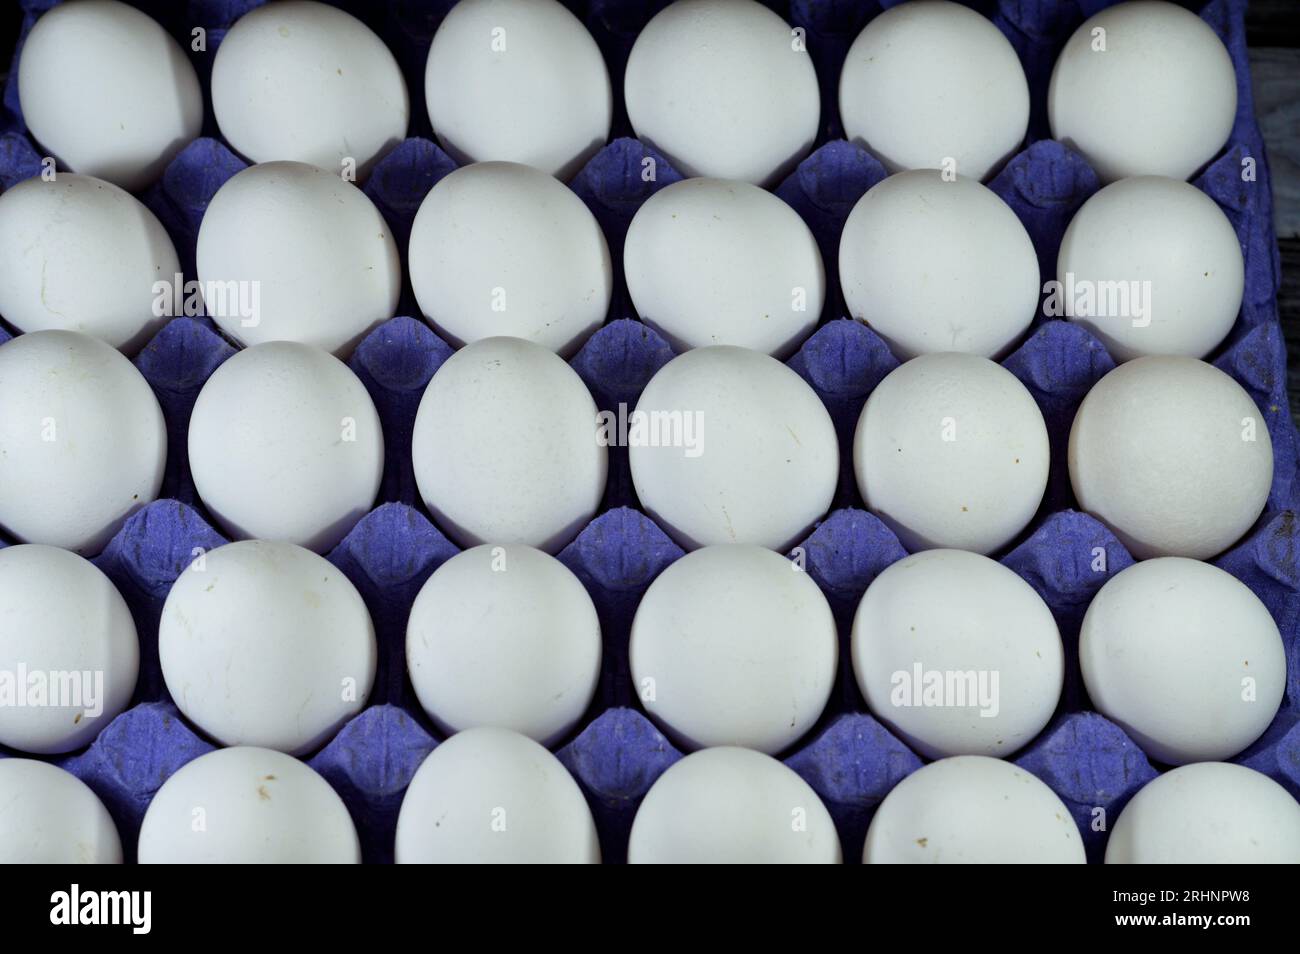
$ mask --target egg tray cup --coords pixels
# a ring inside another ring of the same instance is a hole
[[[865,150],[838,138],[834,90],[848,46],[878,5],[795,0],[775,8],[806,33],[823,91],[823,143],[774,191],[805,219],[821,247],[830,291],[823,323],[788,362],[824,401],[840,437],[842,472],[832,512],[793,551],[828,598],[840,633],[840,665],[831,701],[815,729],[782,758],[821,796],[837,825],[846,861],[857,861],[874,807],[923,761],[866,711],[847,660],[851,618],[868,583],[906,552],[890,529],[862,508],[851,468],[851,435],[872,388],[899,363],[866,325],[846,319],[836,269],[839,233],[856,200],[887,173]],[[379,645],[378,672],[369,705],[307,762],[337,789],[358,825],[365,861],[390,862],[399,803],[414,772],[439,739],[415,697],[405,670],[405,625],[412,602],[429,574],[458,550],[430,521],[418,497],[410,455],[413,421],[424,387],[453,349],[416,317],[394,317],[365,337],[349,362],[376,401],[387,450],[380,502],[327,556],[359,589],[374,619]],[[1076,657],[1080,622],[1092,596],[1133,558],[1102,524],[1075,509],[1064,454],[1073,414],[1090,387],[1115,365],[1102,345],[1078,324],[1041,317],[1025,341],[1001,363],[1028,388],[1045,416],[1053,452],[1050,479],[1040,513],[1000,561],[1032,585],[1052,610],[1066,646],[1065,686],[1056,717],[1013,761],[1048,783],[1074,815],[1091,861],[1101,861],[1108,830],[1127,800],[1158,771],[1122,729],[1090,709]],[[1282,707],[1264,736],[1234,760],[1266,773],[1300,799],[1300,568],[1297,564],[1297,432],[1287,406],[1284,342],[1275,307],[1280,269],[1272,225],[1270,184],[1260,131],[1253,112],[1244,36],[1245,0],[1214,0],[1201,12],[1230,50],[1238,78],[1238,112],[1229,145],[1193,183],[1220,204],[1236,231],[1245,255],[1245,294],[1238,322],[1211,360],[1246,388],[1264,415],[1274,452],[1274,477],[1265,512],[1247,538],[1212,562],[1250,586],[1276,619],[1286,646],[1289,679]],[[110,722],[87,750],[51,759],[87,783],[108,805],[131,860],[142,817],[155,791],[182,765],[214,747],[180,716],[168,696],[158,663],[157,624],[169,588],[198,552],[226,543],[207,518],[188,471],[186,433],[194,402],[206,378],[235,351],[206,318],[172,319],[134,360],[162,404],[170,442],[162,498],[135,512],[95,561],[122,592],[140,629],[142,663],[133,706]],[[600,513],[558,556],[588,588],[601,620],[605,655],[597,694],[579,729],[556,750],[592,805],[605,862],[623,862],[635,808],[657,777],[682,755],[642,713],[628,667],[628,638],[635,607],[654,577],[684,552],[637,507],[625,448],[612,448],[606,495]],[[1057,250],[1071,216],[1100,183],[1084,160],[1047,136],[1043,114],[1047,80],[1057,52],[1079,22],[1109,3],[1006,3],[981,7],[1016,47],[1028,75],[1034,104],[1028,144],[989,184],[1017,213],[1034,242],[1044,280],[1054,277]],[[633,138],[617,137],[601,150],[570,184],[604,228],[619,273],[610,316],[635,316],[621,276],[621,249],[631,217],[652,192],[682,178],[666,160]],[[246,165],[214,137],[191,143],[141,197],[174,238],[187,278],[194,278],[194,247],[203,211],[218,187]],[[649,378],[674,355],[664,340],[636,319],[613,317],[570,360],[602,410],[634,405]],[[431,187],[457,166],[435,144],[417,134],[380,161],[364,186],[405,250],[415,212]],[[354,11],[378,31],[402,62],[412,94],[413,133],[428,132],[421,101],[423,52],[449,1],[431,0],[421,17],[410,2],[391,1]],[[594,0],[574,5],[606,55],[616,88],[637,31],[664,2]],[[0,116],[0,183],[6,188],[41,171],[40,158],[18,115],[13,69]],[[210,47],[250,3],[195,0],[188,18],[209,28]],[[164,23],[176,20],[176,5],[141,5]],[[26,29],[49,2],[26,0]],[[407,283],[398,312],[419,315]],[[655,181],[643,180],[646,159],[654,159]],[[195,55],[202,77],[210,57]],[[620,113],[614,133],[629,132]]]

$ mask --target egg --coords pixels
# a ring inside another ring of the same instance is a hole
[[[702,346],[724,344],[751,348],[784,359],[815,330],[825,301],[826,283],[822,259],[813,235],[798,214],[776,195],[746,183],[699,178],[679,181],[656,192],[638,209],[629,227],[624,248],[624,266],[629,291],[640,318],[662,336],[679,352]]]
[[[869,709],[905,742],[928,759],[962,755],[1009,756],[1033,739],[1047,724],[1056,709],[1063,683],[1065,651],[1051,611],[1032,587],[1011,570],[986,557],[960,550],[932,550],[897,561],[877,576],[868,587],[852,620],[851,653],[855,678]]]
[[[870,395],[859,418],[854,439],[854,463],[858,487],[867,506],[891,528],[910,552],[944,546],[987,554],[1005,547],[1032,520],[1046,490],[1049,462],[1048,436],[1043,417],[1032,396],[1013,374],[986,358],[962,353],[934,353],[911,359],[886,376]]]
[[[680,746],[690,749],[737,744],[772,755],[787,748],[811,730],[827,704],[834,681],[838,656],[838,640],[831,610],[818,585],[795,563],[763,547],[751,545],[721,545],[702,548],[675,561],[654,580],[637,608],[631,631],[629,658],[634,686],[647,711]]]
[[[1048,91],[1047,105],[1052,136],[1083,155],[1105,183],[1130,176],[1157,175],[1186,180],[1213,159],[1229,139],[1237,110],[1237,82],[1229,51],[1207,23],[1191,11],[1162,0],[1139,0],[1105,8],[1081,24],[1070,37],[1055,63]]]
[[[819,128],[820,98],[816,74],[801,33],[792,29],[778,14],[754,0],[677,0],[654,16],[637,36],[628,58],[624,82],[626,108],[637,137],[662,154],[684,175],[716,177],[769,186],[784,178],[811,149]]]
[[[357,864],[362,860],[358,835],[345,804],[327,782],[309,766],[281,752],[256,747],[240,746],[211,751],[184,765],[160,787],[147,808],[140,830],[138,852],[140,864]]]
[[[442,530],[461,546],[521,544],[556,553],[594,517],[604,493],[608,466],[608,447],[598,440],[596,404],[580,378],[564,361],[543,347],[519,338],[495,337],[473,342],[449,358],[434,375],[421,399],[413,427],[412,460],[419,494]]]
[[[1022,145],[1029,123],[1029,92],[1025,73],[1010,42],[992,22],[968,7],[945,0],[916,0],[890,8],[871,19],[850,47],[839,81],[839,104],[846,137],[870,150],[890,172],[922,168],[946,168],[981,181],[997,171]]]
[[[1080,633],[1079,654],[1084,683],[1097,710],[1121,726],[1150,758],[1172,765],[1227,759],[1244,750],[1268,728],[1282,701],[1286,682],[1286,654],[1279,630],[1268,610],[1249,588],[1225,571],[1192,559],[1166,557],[1131,565],[1106,582],[1089,605]]]
[[[380,212],[357,187],[307,163],[276,161],[252,166],[231,177],[214,195],[202,219],[197,239],[197,267],[207,312],[225,334],[244,346],[279,340],[302,341],[345,358],[369,331],[395,314],[401,285],[401,266],[396,244]]]
[[[1085,201],[1065,231],[1057,261],[1057,280],[1063,313],[1098,337],[1118,362],[1144,355],[1179,355],[1204,358],[1228,336],[1241,307],[1244,285],[1244,260],[1234,227],[1215,201],[1200,190],[1179,180],[1156,176],[1141,176],[1113,182]]]
[[[901,360],[936,351],[954,351],[995,358],[1005,355],[1027,331],[1038,309],[1040,288],[1037,256],[1024,226],[1005,202],[979,182],[960,175],[948,180],[939,171],[915,170],[892,175],[868,190],[852,209],[842,232],[839,250],[840,280],[850,315],[870,326]]]
[[[375,162],[404,139],[410,115],[409,95],[399,67],[390,50],[364,23],[340,9],[324,3],[284,0],[252,9],[237,20],[221,40],[212,65],[211,85],[213,110],[222,134],[237,151],[257,163],[283,159],[308,163],[336,174],[348,172],[364,180]]]
[[[634,818],[628,846],[628,862],[632,864],[838,864],[842,859],[839,837],[829,814],[814,790],[791,769],[767,755],[737,746],[703,749],[676,762],[663,773],[646,794]]]
[[[1251,396],[1228,375],[1210,365],[1189,357],[1154,356],[1135,359],[1111,371],[1089,391],[1074,418],[1068,448],[1071,482],[1080,507],[1105,523],[1136,559],[1173,555],[1205,560],[1226,550],[1248,531],[1264,509],[1272,480],[1273,454],[1268,429]]]
[[[0,864],[121,864],[123,859],[120,839],[113,821],[104,805],[90,788],[68,772],[46,762],[16,758],[0,759],[0,829]]]
[[[457,554],[434,571],[419,592],[411,608],[406,634],[406,656],[412,683],[421,706],[445,735],[481,725],[512,729],[550,747],[576,727],[594,695],[600,671],[602,646],[600,625],[593,602],[580,581],[563,563],[539,550],[521,545],[481,545]]]
[[[132,6],[113,0],[83,0],[56,4],[41,14],[22,44],[18,67],[18,96],[23,119],[36,141],[70,171],[103,179],[131,192],[139,191],[158,179],[171,159],[200,134],[203,118],[203,98],[197,75],[181,46],[153,20]]]
[[[131,514],[159,496],[168,446],[163,415],[153,391],[138,370],[116,350],[95,338],[73,331],[44,330],[18,336],[0,346],[0,496],[0,525],[10,537],[23,542],[50,544],[88,555],[98,553]]]
[[[582,791],[561,763],[543,747],[527,737],[502,728],[482,727],[461,731],[436,747],[418,768],[403,798],[396,826],[395,851],[396,863],[555,864],[599,864],[601,859],[595,824]]]
[[[1116,820],[1106,847],[1105,864],[1300,864],[1300,802],[1273,779],[1245,766],[1216,762],[1205,762],[1177,768],[1155,778],[1137,792]]]
[[[56,329],[87,333],[130,355],[137,353],[167,320],[156,306],[159,296],[155,283],[174,283],[181,270],[173,243],[154,214],[127,192],[101,179],[65,173],[50,181],[38,176],[22,181],[0,196],[0,315],[21,332]]]
[[[606,321],[614,281],[607,242],[593,215],[577,195],[549,175],[517,163],[485,162],[458,169],[439,181],[422,201],[412,226],[408,261],[412,284],[420,309],[440,335],[457,347],[488,337],[508,335],[532,341],[568,357]]]
[[[434,35],[425,70],[425,90],[430,122],[441,146],[460,163],[501,160],[526,164],[565,181],[571,179],[608,139],[613,115],[613,99],[609,75],[599,48],[580,21],[556,0],[463,0],[452,7]]]
[[[722,543],[756,544],[783,551],[798,542],[829,509],[837,482],[839,462],[838,442],[830,416],[812,388],[792,370],[771,357],[749,349],[720,345],[692,350],[670,361],[650,379],[637,405],[628,430],[630,469],[638,497],[645,511],[686,550]]]
[[[189,459],[195,486],[205,506],[231,537],[285,541],[320,552],[328,551],[368,512],[378,493],[383,470],[384,444],[379,416],[365,387],[346,365],[325,351],[302,343],[279,341],[259,344],[234,354],[211,375],[197,397],[188,431]]]
[[[1038,778],[1008,762],[975,754],[942,759],[925,766],[905,778],[883,800],[870,823],[864,847],[864,864],[1085,864],[1085,852],[1077,826],[1061,799]]]
[[[364,709],[375,677],[377,650],[374,628],[362,598],[350,581],[324,558],[293,544],[243,540],[202,553],[176,579],[162,608],[158,639],[159,658],[167,689],[183,715],[222,745],[259,746],[298,755],[310,753],[328,741],[346,721]]]

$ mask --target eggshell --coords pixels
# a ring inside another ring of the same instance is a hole
[[[370,396],[356,375],[342,362],[318,348],[295,342],[265,342],[237,353],[220,366],[205,383],[194,406],[188,433],[189,459],[196,488],[205,505],[230,536],[286,541],[320,552],[328,551],[369,511],[377,495],[383,471],[384,445],[380,421]]]
[[[327,782],[311,768],[286,754],[262,748],[241,746],[210,751],[185,765],[163,784],[149,805],[140,830],[138,854],[140,864],[360,864],[360,843],[347,807]]]
[[[1206,762],[1179,767],[1152,780],[1131,799],[1116,821],[1106,847],[1105,864],[1300,864],[1300,803],[1278,783],[1262,773],[1243,766],[1217,762]]]
[[[255,8],[239,18],[221,40],[213,61],[211,78],[213,110],[222,134],[236,150],[254,162],[289,160],[309,163],[337,175],[347,170],[364,180],[375,161],[404,139],[410,116],[409,98],[399,65],[381,39],[356,17],[326,3],[284,0]]]
[[[1161,0],[1140,0],[1108,7],[1083,22],[1070,37],[1056,61],[1048,91],[1048,113],[1053,137],[1084,156],[1104,182],[1140,175],[1160,175],[1186,180],[1214,158],[1230,137],[1237,106],[1236,78],[1229,52],[1210,26],[1193,12]]]
[[[963,5],[942,0],[916,0],[890,8],[871,19],[850,48],[839,80],[839,101],[846,137],[867,147],[889,171],[950,166],[951,170],[981,181],[997,171],[1019,148],[1025,137],[1029,116],[1029,91],[1023,68],[1008,38],[983,15]]]
[[[1015,376],[987,358],[959,353],[937,353],[914,358],[887,375],[871,394],[859,418],[855,434],[854,461],[858,487],[868,507],[886,522],[909,551],[948,547],[988,554],[1007,545],[1033,519],[1046,489],[1050,454],[1046,427],[1036,402]]]
[[[1053,716],[1063,684],[1064,656],[1060,635],[1050,610],[1031,586],[1009,569],[986,557],[959,550],[935,550],[907,557],[881,572],[866,590],[853,621],[851,649],[855,677],[870,710],[915,750],[929,758],[963,755],[1009,756],[1034,738]]]
[[[103,804],[90,788],[68,772],[45,762],[16,758],[0,759],[0,829],[0,864],[121,864],[123,859],[119,836],[112,819]]]
[[[430,120],[440,145],[460,163],[500,159],[527,164],[568,182],[608,139],[614,109],[610,79],[600,50],[581,22],[556,0],[463,0],[452,7],[434,35],[425,70],[425,90]]]
[[[1027,330],[1038,309],[1040,288],[1038,262],[1030,237],[1013,211],[997,195],[974,180],[959,175],[947,182],[937,170],[915,170],[890,176],[873,187],[857,202],[846,221],[839,248],[840,281],[851,316],[871,326],[902,361],[929,351],[956,351],[996,358],[1008,352]]]
[[[677,0],[652,18],[636,38],[627,63],[623,90],[629,118],[638,138],[660,152],[684,175],[718,177],[769,186],[779,181],[810,151],[819,129],[820,99],[816,74],[802,38],[778,14],[754,0]]]
[[[374,679],[377,653],[375,634],[367,609],[352,583],[324,558],[295,545],[265,541],[243,541],[224,545],[198,557],[179,575],[165,601],[159,626],[159,658],[168,690],[181,713],[221,744],[263,746],[296,755],[309,753],[327,742],[347,720],[365,707]]]
[[[640,805],[632,825],[627,858],[630,864],[839,864],[842,859],[839,837],[828,812],[812,788],[792,770],[767,755],[739,747],[718,747],[692,753],[674,764],[655,782]]]
[[[772,754],[789,747],[812,728],[827,704],[836,673],[838,642],[832,611],[817,585],[797,564],[761,546],[721,545],[702,548],[675,561],[654,580],[637,608],[631,631],[629,654],[633,682],[647,712],[685,749],[734,744]]]
[[[518,338],[496,337],[473,342],[449,358],[434,375],[421,400],[413,428],[412,460],[419,493],[441,529],[464,548],[484,543],[529,545],[555,554],[595,516],[604,493],[608,464],[608,448],[597,441],[595,404],[582,381],[564,361],[540,346]]]
[[[138,191],[157,180],[173,157],[200,134],[203,118],[203,98],[197,75],[179,44],[148,16],[128,4],[109,0],[81,0],[75,3],[59,3],[42,13],[24,40],[18,65],[18,94],[23,119],[36,141],[70,171],[104,179],[129,191]]]
[[[197,267],[208,310],[222,331],[241,344],[251,345],[274,340],[300,341],[346,357],[365,334],[395,313],[401,285],[401,267],[396,244],[381,214],[358,188],[334,175],[300,162],[271,162],[249,167],[228,180],[216,193],[203,216],[197,240]],[[258,305],[251,317],[240,306]],[[223,297],[208,293],[226,290]]]
[[[21,335],[0,346],[0,499],[0,526],[17,541],[55,545],[84,554],[97,554],[130,515],[157,497],[162,483],[167,444],[164,420],[153,391],[129,360],[100,340],[73,331],[47,330]]]
[[[722,543],[757,544],[783,552],[803,537],[830,506],[838,477],[839,455],[837,438],[829,415],[814,391],[795,372],[773,358],[745,348],[719,345],[692,350],[672,360],[649,380],[635,410],[646,425],[642,439],[629,427],[629,461],[636,491],[644,510],[686,550]]]
[[[129,354],[135,354],[168,320],[155,312],[155,282],[174,283],[181,270],[175,248],[156,216],[130,194],[103,180],[66,173],[48,181],[38,176],[22,181],[0,196],[0,316],[22,332],[57,329],[88,333]]]
[[[629,292],[641,319],[661,334],[677,352],[723,343],[751,348],[781,358],[788,357],[816,327],[825,301],[826,286],[823,262],[813,235],[798,214],[777,196],[753,185],[716,179],[687,179],[668,186],[653,194],[632,218],[624,248],[624,263]]]
[[[482,545],[457,554],[434,571],[415,598],[407,625],[406,654],[412,683],[421,705],[445,736],[475,726],[494,726],[514,730],[550,747],[576,727],[594,694],[600,671],[602,645],[600,624],[590,596],[574,574],[556,559],[532,547]]]
[[[601,228],[580,198],[549,175],[516,163],[488,162],[460,168],[439,181],[424,199],[413,222],[408,260],[412,285],[421,310],[439,334],[457,347],[483,338],[505,335],[526,339],[567,356],[572,354],[604,323],[610,304],[613,281],[610,254]]]
[[[403,799],[396,827],[395,859],[398,863],[553,864],[570,863],[599,864],[601,859],[595,824],[581,790],[562,764],[541,745],[522,735],[502,728],[480,727],[459,732],[435,748],[416,771]]]
[[[967,755],[934,761],[908,776],[891,791],[877,809],[867,833],[862,861],[869,864],[1085,864],[1085,853],[1079,832],[1066,806],[1044,782],[1009,762],[983,756]]]
[[[1076,414],[1069,440],[1069,468],[1074,492],[1081,508],[1106,523],[1134,557],[1177,556],[1205,559],[1219,554],[1240,539],[1263,511],[1272,481],[1273,452],[1266,424],[1250,395],[1225,373],[1194,358],[1158,356],[1134,359],[1110,372],[1091,389]]]
[[[1168,764],[1222,760],[1240,753],[1266,730],[1281,705],[1286,683],[1286,656],[1279,630],[1268,610],[1249,588],[1225,571],[1200,561],[1169,557],[1133,564],[1103,585],[1086,611],[1080,635],[1079,656],[1085,685],[1096,709],[1121,726],[1149,757]]]

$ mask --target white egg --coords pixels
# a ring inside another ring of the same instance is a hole
[[[812,388],[794,371],[769,356],[745,348],[718,345],[692,350],[670,361],[649,381],[629,422],[628,439],[631,472],[637,494],[645,510],[686,550],[719,543],[759,544],[782,552],[800,540],[829,509],[838,477],[840,451],[831,418]]]
[[[506,335],[529,340],[568,357],[606,321],[614,281],[608,243],[590,210],[569,188],[536,169],[515,163],[485,162],[458,169],[438,182],[421,203],[412,226],[408,260],[413,289],[421,310],[438,332],[456,347],[488,337]]]
[[[581,22],[556,0],[461,0],[446,15],[433,38],[425,71],[425,92],[431,124],[441,146],[460,163],[501,160],[527,164],[565,181],[571,179],[608,139],[614,109],[610,79],[600,50]]]
[[[679,181],[653,194],[632,218],[624,248],[624,264],[629,293],[642,320],[662,335],[677,352],[719,343],[747,347],[781,358],[788,357],[816,328],[825,299],[826,283],[822,259],[812,232],[795,211],[777,196],[747,183],[699,178]]]
[[[18,68],[18,91],[23,118],[35,140],[71,171],[104,179],[130,191],[139,191],[159,178],[171,159],[200,134],[203,117],[203,98],[197,75],[179,44],[148,16],[133,7],[115,0],[83,0],[56,4],[41,15],[23,43]]]
[[[90,788],[65,770],[43,762],[16,758],[0,758],[0,864],[121,864],[123,859],[121,842],[113,821],[104,805]]]
[[[158,497],[168,446],[163,415],[153,391],[138,370],[123,355],[98,339],[72,331],[47,330],[21,335],[0,346],[0,500],[0,527],[19,541],[59,546],[85,554],[97,554],[131,514]]]
[[[928,758],[962,755],[1008,756],[1032,740],[1047,725],[1057,705],[1063,684],[1064,656],[1061,638],[1050,610],[1031,586],[1009,569],[986,557],[960,550],[935,550],[907,557],[881,572],[866,590],[853,621],[851,651],[856,681],[871,711],[913,748]]]
[[[395,860],[400,864],[420,863],[533,864],[600,863],[601,857],[593,818],[581,790],[562,764],[542,746],[523,735],[501,728],[480,727],[459,732],[435,748],[418,768],[404,796],[396,825]]]
[[[1160,175],[1186,180],[1217,155],[1230,136],[1237,106],[1237,83],[1232,61],[1224,44],[1204,20],[1180,6],[1160,0],[1138,0],[1103,9],[1079,26],[1061,51],[1050,80],[1047,103],[1052,136],[1083,155],[1105,182],[1138,175]]]
[[[404,139],[410,115],[409,96],[399,66],[384,42],[356,17],[325,3],[285,0],[255,8],[238,19],[221,40],[213,62],[211,79],[213,110],[222,134],[236,150],[254,162],[289,160],[309,163],[335,174],[349,172],[364,180],[375,162]]]
[[[1083,679],[1096,709],[1121,726],[1147,755],[1157,761],[1173,765],[1230,758],[1245,749],[1267,729],[1282,702],[1286,680],[1286,656],[1279,629],[1265,606],[1248,587],[1224,571],[1200,561],[1169,557],[1133,564],[1108,581],[1091,601],[1081,627],[1079,650]]]
[[[1038,308],[1040,288],[1037,256],[1024,226],[1004,201],[980,183],[960,175],[948,181],[936,170],[916,170],[892,175],[872,188],[856,203],[844,226],[839,249],[840,280],[850,314],[876,331],[901,360],[935,351],[958,351],[996,358],[1008,352],[1027,330]]]
[[[412,454],[415,479],[422,499],[442,530],[464,547],[486,543],[528,545],[554,554],[567,543],[594,517],[604,493],[608,466],[608,448],[598,441],[596,405],[582,380],[562,359],[540,346],[518,338],[496,337],[473,342],[449,358],[435,374],[422,397],[414,424]]]
[[[577,576],[556,559],[532,547],[483,545],[459,553],[438,567],[420,590],[411,609],[406,632],[406,656],[412,683],[422,707],[445,735],[482,725],[511,729],[550,747],[574,729],[593,697],[600,671],[602,649],[600,625],[593,602]]]
[[[1048,786],[1028,772],[1000,759],[969,755],[943,759],[922,767],[899,783],[882,802],[869,826],[862,861],[869,864],[1085,864],[1085,853],[1079,831],[1066,806]]]
[[[1300,864],[1300,804],[1287,790],[1266,775],[1244,766],[1217,762],[1203,762],[1174,769],[1150,781],[1128,803],[1115,823],[1107,844],[1105,864]]]
[[[214,195],[202,219],[197,240],[197,267],[207,309],[222,331],[241,344],[251,345],[274,340],[300,341],[346,357],[364,335],[395,313],[401,285],[401,265],[395,241],[379,211],[361,191],[340,177],[303,163],[278,161],[249,167],[228,180]]]
[[[346,721],[365,707],[374,679],[377,657],[376,638],[368,611],[354,585],[326,559],[295,545],[265,541],[244,541],[223,545],[199,557],[182,572],[169,592],[161,614],[158,639],[160,665],[169,692],[182,714],[221,744],[262,746],[296,755],[312,752],[329,740]]]
[[[775,12],[754,0],[677,0],[650,20],[637,37],[629,56],[624,81],[624,95],[630,121],[638,137],[662,154],[684,175],[733,179],[769,187],[784,177],[812,148],[820,123],[820,97],[814,67],[800,36]]]
[[[1029,91],[1024,71],[1010,42],[992,22],[968,7],[945,0],[916,0],[889,8],[872,19],[850,47],[839,82],[839,106],[847,138],[865,146],[890,171],[943,167],[981,181],[997,171],[1022,145],[1029,121]]]
[[[1197,188],[1179,180],[1154,176],[1139,176],[1112,183],[1087,200],[1073,218],[1064,234],[1057,261],[1057,276],[1064,313],[1096,335],[1118,362],[1144,355],[1180,355],[1203,358],[1228,336],[1240,310],[1244,286],[1244,259],[1234,228],[1216,202]]]
[[[188,431],[189,459],[196,488],[204,504],[231,537],[285,541],[320,552],[328,551],[368,512],[378,493],[384,463],[384,443],[379,417],[366,389],[348,366],[321,349],[300,343],[281,341],[256,345],[231,356],[205,383],[195,404]]]
[[[1043,417],[1032,396],[1014,375],[989,359],[961,353],[937,353],[916,357],[891,372],[872,392],[860,415],[855,434],[854,461],[858,487],[868,508],[882,518],[909,551],[947,547],[987,554],[1006,546],[1032,520],[1046,489],[1049,464],[1048,436]]]
[[[716,747],[695,752],[672,765],[652,786],[639,807],[632,826],[627,857],[630,864],[835,864],[843,860],[839,838],[829,813],[813,789],[791,769],[767,755],[739,747]]]
[[[181,269],[173,243],[154,214],[127,192],[101,179],[62,173],[52,181],[33,176],[0,195],[0,315],[21,332],[60,328],[89,334],[130,355],[139,351],[166,321],[155,309],[157,281],[173,285]]]
[[[1269,433],[1259,410],[1247,392],[1224,372],[1191,357],[1141,357],[1112,370],[1091,389],[1076,414],[1069,439],[1069,471],[1079,507],[1104,522],[1135,557],[1176,556],[1206,559],[1225,551],[1248,531],[1265,507],[1273,475],[1273,454]]]
[[[675,561],[654,580],[637,608],[631,631],[629,654],[632,677],[648,713],[685,749],[735,744],[773,755],[793,744],[811,729],[826,706],[834,682],[838,656],[838,639],[831,609],[817,584],[793,562],[761,546],[721,545],[702,548]]]
[[[360,864],[360,841],[346,806],[329,784],[309,766],[283,753],[262,748],[242,746],[211,751],[184,765],[162,785],[151,801],[141,824],[137,854],[140,864]]]

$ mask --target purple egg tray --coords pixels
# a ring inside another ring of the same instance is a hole
[[[867,712],[847,662],[850,621],[864,590],[881,570],[907,554],[891,531],[864,509],[852,477],[850,450],[855,422],[870,391],[898,362],[871,329],[844,316],[837,275],[838,235],[853,204],[886,173],[866,151],[841,139],[834,101],[839,69],[851,41],[881,4],[840,0],[794,0],[770,5],[806,32],[823,90],[822,143],[775,191],[805,218],[821,246],[830,292],[821,327],[788,362],[824,400],[840,436],[844,468],[832,511],[800,545],[808,571],[827,596],[841,632],[841,667],[828,709],[814,730],[783,758],[825,801],[839,829],[846,861],[859,861],[867,824],[880,799],[923,761]],[[398,312],[363,341],[349,362],[376,401],[387,444],[380,502],[327,557],[358,587],[374,619],[381,653],[372,704],[308,761],[341,795],[355,818],[367,862],[391,862],[394,825],[406,785],[439,738],[415,699],[405,671],[404,629],[411,602],[428,576],[458,550],[434,525],[418,500],[409,452],[413,420],[424,387],[452,350],[419,317],[408,281]],[[1102,345],[1079,325],[1041,318],[1026,340],[1002,363],[1026,385],[1046,417],[1054,460],[1040,514],[1000,561],[1026,579],[1051,607],[1066,645],[1067,672],[1060,709],[1044,732],[1012,760],[1044,780],[1072,810],[1092,862],[1101,860],[1106,836],[1095,822],[1102,808],[1108,829],[1126,801],[1159,771],[1119,727],[1091,710],[1077,667],[1077,639],[1083,613],[1098,588],[1133,559],[1106,527],[1074,507],[1064,457],[1070,423],[1083,396],[1114,364]],[[1289,674],[1283,707],[1265,735],[1236,760],[1268,774],[1300,798],[1300,570],[1297,564],[1297,433],[1287,406],[1284,342],[1275,309],[1280,269],[1272,225],[1270,181],[1252,101],[1243,23],[1246,0],[1214,0],[1200,13],[1225,41],[1237,68],[1239,103],[1233,135],[1221,155],[1195,181],[1230,217],[1245,253],[1245,296],[1237,324],[1211,361],[1236,379],[1259,404],[1273,444],[1275,473],[1266,511],[1246,539],[1213,562],[1246,583],[1270,609],[1286,640]],[[203,381],[236,350],[205,319],[175,318],[134,360],[161,402],[171,443],[162,497],[134,514],[95,562],[121,590],[135,617],[142,643],[141,672],[134,702],[83,752],[53,759],[98,792],[118,824],[128,859],[152,794],[184,763],[213,748],[171,704],[159,669],[156,640],[162,601],[195,550],[222,544],[194,490],[185,456],[188,419]],[[624,861],[628,833],[639,801],[658,776],[681,755],[640,710],[629,672],[627,646],[632,616],[649,583],[683,552],[638,508],[624,449],[611,448],[610,478],[601,512],[558,556],[588,588],[600,616],[606,656],[596,697],[580,728],[556,750],[592,804],[606,862]],[[976,5],[1006,33],[1022,58],[1034,97],[1028,145],[989,184],[1020,216],[1036,246],[1044,281],[1054,278],[1056,251],[1072,214],[1100,185],[1086,161],[1046,136],[1045,90],[1056,53],[1079,22],[1109,3],[1004,0]],[[634,139],[619,106],[612,140],[570,183],[604,228],[619,273],[609,320],[570,361],[603,410],[634,404],[649,378],[674,355],[668,344],[636,318],[621,275],[622,245],[631,216],[652,192],[680,178],[668,162]],[[384,37],[405,69],[412,96],[412,136],[378,164],[363,188],[389,222],[403,252],[422,197],[456,164],[431,141],[422,99],[424,55],[448,0],[388,0],[375,4],[341,3]],[[220,143],[209,112],[206,129],[141,197],[169,230],[189,279],[194,277],[194,243],[203,211],[217,188],[246,164]],[[617,96],[628,51],[639,29],[666,0],[575,0],[571,5],[606,53]],[[211,51],[231,22],[256,2],[193,0],[185,4],[140,3],[188,45],[191,27],[205,26]],[[40,159],[18,116],[14,69],[0,111],[0,183],[5,187],[40,172]],[[27,28],[49,0],[24,0]],[[656,158],[657,181],[642,181],[642,158]],[[209,73],[210,54],[193,54],[201,77]],[[1255,160],[1257,178],[1242,181],[1246,158]]]

